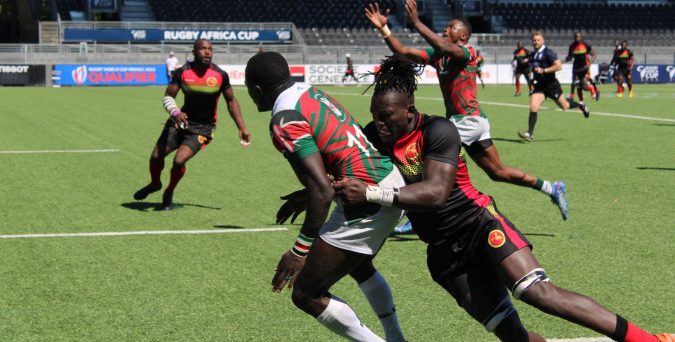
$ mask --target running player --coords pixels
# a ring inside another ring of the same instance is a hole
[[[274,145],[287,159],[306,191],[300,192],[302,199],[290,199],[306,209],[305,219],[294,246],[282,256],[272,281],[273,291],[281,291],[285,286],[292,287],[292,300],[295,305],[335,333],[346,338],[359,341],[383,341],[360,322],[354,311],[341,299],[329,292],[332,285],[348,274],[356,280],[382,323],[388,341],[403,341],[404,337],[399,326],[390,290],[385,280],[372,266],[372,259],[402,216],[402,211],[396,207],[371,204],[355,206],[343,205],[339,200],[327,223],[326,219],[334,196],[331,180],[354,177],[374,186],[395,187],[404,185],[402,176],[390,159],[381,155],[364,136],[359,125],[341,104],[327,94],[309,84],[293,82],[286,59],[275,51],[255,54],[248,62],[244,73],[249,94],[260,111],[272,111],[270,131]],[[288,204],[288,210],[295,211],[293,202]],[[284,215],[277,215],[277,221],[284,220]]]
[[[575,85],[577,88],[577,92],[579,97],[579,101],[583,101],[583,90],[587,90],[591,93],[591,97],[597,101],[599,100],[599,92],[590,75],[590,67],[596,59],[596,54],[590,45],[583,41],[583,38],[580,32],[576,32],[574,38],[574,42],[570,44],[568,54],[565,60],[567,62],[573,59],[573,79],[571,85],[570,99],[574,99],[574,95]]]
[[[515,66],[514,69],[514,73],[516,89],[514,96],[520,96],[521,94],[520,75],[524,76],[526,80],[528,87],[529,92],[533,90],[532,80],[530,76],[531,71],[530,64],[528,59],[529,55],[529,51],[523,47],[523,43],[521,41],[517,41],[517,49],[513,53],[513,58],[512,62]]]
[[[675,335],[666,334],[652,335],[605,308],[589,297],[557,287],[549,278],[532,253],[532,245],[525,237],[498,209],[493,198],[478,191],[471,183],[459,134],[453,123],[440,117],[419,113],[415,107],[414,94],[416,87],[417,67],[413,61],[395,55],[385,60],[375,74],[375,88],[371,102],[372,121],[364,130],[367,137],[380,152],[391,157],[403,173],[407,185],[399,188],[385,188],[369,185],[352,178],[337,181],[333,186],[343,202],[353,204],[374,203],[396,206],[406,210],[418,236],[427,244],[427,263],[432,279],[454,297],[458,305],[502,341],[545,341],[541,336],[525,329],[508,295],[507,289],[511,289],[513,296],[542,311],[596,331],[618,341],[635,342],[672,341]]]
[[[625,79],[628,86],[629,92],[629,97],[633,97],[632,84],[632,69],[635,61],[635,57],[630,49],[628,49],[628,44],[626,40],[624,40],[615,51],[611,64],[616,66],[613,77],[617,82],[617,97],[623,97],[623,89],[624,91],[623,83]]]
[[[561,87],[555,76],[556,72],[562,69],[562,63],[558,58],[556,53],[551,49],[544,45],[544,38],[541,32],[535,31],[532,36],[534,51],[530,53],[529,59],[533,67],[534,77],[534,89],[530,98],[530,110],[528,122],[528,131],[524,132],[518,132],[519,137],[528,142],[533,140],[534,128],[537,120],[538,110],[547,97],[555,101],[558,106],[563,110],[579,108],[585,117],[589,118],[589,112],[587,106],[582,102],[577,103],[573,100],[569,100],[562,96],[563,92]]]
[[[476,76],[477,68],[475,49],[468,43],[471,33],[471,25],[463,19],[453,19],[447,25],[441,38],[419,20],[415,0],[408,0],[405,5],[410,22],[432,47],[424,50],[404,46],[390,31],[387,26],[387,15],[380,12],[378,3],[371,3],[365,10],[365,14],[375,28],[380,30],[386,43],[391,51],[404,55],[418,63],[434,66],[438,76],[446,110],[446,117],[452,121],[459,130],[462,141],[472,159],[495,181],[501,181],[538,190],[547,195],[558,207],[564,221],[569,217],[565,191],[565,185],[563,181],[550,182],[524,172],[502,162],[490,135],[490,125],[486,115],[481,111],[477,98]]]
[[[185,164],[212,140],[212,132],[216,127],[217,103],[221,93],[227,102],[229,113],[238,129],[240,142],[246,147],[250,144],[251,136],[247,129],[241,113],[239,102],[234,95],[233,89],[230,84],[228,74],[212,62],[212,45],[207,39],[199,39],[193,45],[194,61],[185,64],[173,72],[171,80],[165,91],[164,102],[164,108],[170,115],[158,140],[151,154],[149,165],[151,182],[133,195],[136,200],[143,200],[150,194],[162,189],[161,174],[164,167],[164,160],[166,156],[175,150],[176,152],[171,170],[170,182],[163,194],[161,210],[171,210],[173,205],[173,194],[176,186],[186,172]],[[179,90],[183,91],[185,98],[183,107],[179,108],[175,100]]]
[[[345,53],[347,67],[346,68],[344,76],[343,74],[342,83],[344,83],[347,79],[349,77],[351,77],[358,85],[358,81],[359,82],[354,73],[353,62],[351,57],[349,53]]]
[[[484,88],[485,88],[484,82],[482,76],[482,68],[484,61],[484,59],[479,50],[476,50],[476,60],[477,70],[476,74],[478,79],[480,80],[483,89]]]

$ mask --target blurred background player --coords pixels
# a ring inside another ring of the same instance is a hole
[[[175,70],[179,62],[175,55],[173,51],[171,51],[165,62],[167,71],[167,78],[169,81],[171,80],[173,71]]]
[[[583,103],[578,103],[573,100],[567,100],[563,95],[562,87],[554,74],[562,69],[562,63],[555,52],[544,45],[544,37],[541,32],[537,31],[532,34],[533,50],[530,54],[529,60],[533,68],[534,80],[534,88],[530,97],[530,110],[528,122],[528,131],[522,132],[518,132],[519,137],[528,142],[533,140],[534,128],[537,122],[538,110],[547,97],[555,101],[558,106],[564,110],[579,108],[585,117],[589,118],[589,112],[587,106]]]
[[[635,61],[635,57],[630,49],[628,49],[628,43],[624,39],[615,51],[611,64],[615,66],[613,77],[617,83],[617,97],[623,97],[623,91],[624,89],[623,84],[624,80],[627,83],[629,91],[629,97],[633,97],[632,84],[632,68]]]
[[[471,157],[489,176],[493,180],[536,189],[547,195],[559,209],[564,221],[569,216],[565,192],[565,185],[563,181],[550,182],[503,163],[490,134],[490,125],[487,117],[480,107],[477,97],[476,75],[477,69],[475,49],[468,43],[472,32],[471,26],[465,19],[454,19],[449,21],[443,32],[442,37],[435,33],[420,21],[415,0],[407,0],[405,5],[409,21],[420,34],[432,47],[424,49],[407,47],[391,33],[387,25],[387,15],[380,13],[379,3],[370,3],[365,10],[365,14],[374,27],[379,30],[391,51],[405,56],[420,64],[429,65],[435,67],[444,101],[446,118],[452,121],[460,132],[460,136],[467,152]]]
[[[162,189],[161,174],[164,167],[164,160],[166,156],[175,150],[176,152],[171,170],[170,182],[164,192],[160,210],[171,210],[173,202],[173,193],[176,186],[186,172],[185,164],[212,140],[212,132],[215,128],[217,113],[217,103],[221,93],[226,101],[229,113],[239,130],[239,140],[245,148],[250,142],[251,136],[247,129],[242,116],[239,103],[235,96],[229,80],[228,74],[212,62],[213,51],[211,43],[205,39],[198,39],[193,46],[193,54],[196,61],[185,64],[174,72],[170,83],[165,90],[164,99],[164,108],[170,115],[158,140],[151,154],[149,165],[151,182],[133,195],[136,200],[143,200],[150,194]],[[180,109],[175,100],[179,90],[183,90],[184,98],[184,104]]]
[[[574,42],[569,47],[568,54],[565,60],[567,62],[573,59],[573,68],[572,72],[573,76],[571,85],[571,89],[569,99],[574,99],[574,91],[576,86],[579,99],[579,101],[583,101],[583,90],[587,90],[591,93],[591,97],[597,101],[599,100],[599,92],[592,79],[590,73],[590,67],[594,62],[596,58],[596,54],[590,45],[583,41],[583,38],[580,32],[576,32],[574,36]]]
[[[476,58],[477,70],[476,74],[478,79],[480,80],[483,89],[484,88],[485,88],[484,82],[482,76],[482,68],[484,61],[484,59],[481,55],[479,50],[476,50]]]
[[[346,53],[345,55],[347,67],[346,68],[344,76],[343,74],[342,83],[343,83],[348,79],[346,78],[351,77],[358,84],[359,82],[354,73],[353,64],[352,58],[351,57],[349,53]]]
[[[523,43],[520,41],[518,41],[516,50],[514,50],[513,55],[513,59],[512,61],[515,65],[514,69],[514,73],[516,89],[514,96],[520,96],[521,94],[520,75],[524,76],[526,80],[528,87],[530,93],[533,89],[532,80],[530,74],[531,70],[530,63],[528,59],[529,55],[529,51],[523,47]]]

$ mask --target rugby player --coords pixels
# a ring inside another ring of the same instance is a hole
[[[441,37],[432,31],[419,20],[416,1],[408,0],[405,5],[410,22],[432,47],[424,50],[405,46],[392,34],[387,26],[387,13],[381,14],[378,3],[371,3],[365,10],[365,14],[375,28],[380,30],[386,43],[392,52],[405,55],[417,63],[434,66],[438,76],[446,110],[446,117],[452,121],[459,130],[462,141],[469,155],[489,176],[492,180],[505,182],[538,190],[547,195],[558,207],[564,221],[569,217],[565,191],[565,184],[562,180],[554,182],[547,181],[503,163],[491,138],[488,117],[481,111],[477,98],[476,74],[477,70],[476,55],[474,48],[468,42],[472,31],[469,23],[462,19],[450,20]]]
[[[520,75],[524,76],[527,82],[529,92],[531,92],[533,88],[532,81],[530,74],[531,73],[530,64],[528,59],[529,55],[529,51],[524,47],[522,42],[518,40],[517,45],[517,49],[513,53],[513,58],[512,63],[515,63],[514,73],[516,89],[514,96],[520,96],[521,94]]]
[[[358,85],[358,81],[359,82],[354,73],[353,62],[349,53],[346,53],[345,55],[347,66],[345,72],[345,73],[342,78],[342,84],[346,81],[348,77],[351,77]]]
[[[583,90],[587,90],[591,93],[591,97],[597,101],[599,100],[599,92],[590,75],[590,67],[596,59],[596,53],[589,44],[583,41],[583,38],[580,32],[576,32],[574,36],[574,42],[569,47],[568,54],[564,61],[568,62],[573,59],[573,79],[571,85],[570,99],[574,99],[574,91],[576,86],[579,99],[579,101],[583,101]]]
[[[176,150],[170,174],[170,182],[163,194],[160,210],[171,210],[173,206],[173,194],[176,186],[186,172],[185,164],[202,149],[210,143],[213,137],[212,133],[216,125],[218,98],[222,94],[225,99],[229,113],[237,127],[240,141],[245,148],[250,144],[251,135],[247,129],[239,105],[229,81],[229,75],[212,62],[213,51],[211,43],[205,39],[199,39],[193,43],[194,61],[186,63],[181,67],[173,72],[171,80],[165,91],[164,98],[164,108],[170,116],[166,122],[162,132],[151,154],[149,165],[151,182],[133,195],[136,200],[143,200],[150,194],[162,188],[161,177],[165,156]],[[179,108],[175,100],[178,90],[182,90],[185,98],[183,107]]]
[[[427,243],[427,264],[432,279],[454,297],[458,305],[502,341],[544,341],[543,337],[525,329],[508,295],[510,288],[514,297],[546,313],[554,315],[598,332],[618,341],[635,342],[671,341],[675,336],[668,334],[652,335],[605,308],[589,297],[557,287],[553,283],[532,253],[532,245],[514,225],[498,209],[493,198],[476,190],[470,179],[459,133],[451,121],[418,112],[414,102],[417,71],[416,62],[396,54],[383,61],[375,75],[375,87],[371,102],[372,121],[363,131],[378,150],[392,158],[403,174],[407,185],[399,188],[385,188],[371,185],[352,178],[339,180],[333,185],[343,202],[353,205],[373,203],[405,209],[420,239]]]
[[[479,50],[476,50],[476,60],[477,70],[476,74],[478,79],[480,80],[483,89],[484,88],[485,88],[484,82],[482,76],[482,68],[484,61],[484,59]]]
[[[547,97],[555,101],[558,106],[564,110],[579,108],[585,117],[588,118],[590,113],[586,105],[582,102],[577,102],[565,98],[561,87],[555,75],[556,72],[562,69],[562,63],[558,58],[556,53],[551,49],[544,45],[544,38],[541,32],[536,31],[532,35],[534,51],[531,52],[529,58],[530,62],[533,67],[534,79],[534,88],[530,98],[530,110],[528,122],[528,131],[524,132],[518,132],[519,137],[526,141],[532,141],[534,136],[534,129],[537,120],[538,110]]]
[[[355,206],[343,205],[339,200],[327,223],[328,213],[335,194],[330,180],[353,177],[374,186],[399,187],[404,185],[403,177],[388,157],[382,156],[365,137],[359,124],[341,104],[324,92],[305,83],[295,83],[290,76],[288,64],[282,55],[275,52],[263,52],[255,55],[246,63],[245,78],[249,94],[260,111],[273,111],[269,127],[274,145],[286,158],[306,190],[299,192],[301,199],[290,198],[300,205],[284,204],[290,212],[306,209],[305,218],[294,246],[281,257],[272,281],[273,291],[281,291],[286,286],[292,289],[292,300],[295,305],[330,330],[343,337],[359,341],[383,341],[359,321],[354,311],[340,298],[329,292],[331,286],[348,274],[357,281],[383,326],[387,341],[403,341],[404,337],[400,329],[389,286],[372,264],[372,259],[403,214],[401,209],[373,203]],[[277,222],[282,221],[289,216],[277,214]]]
[[[624,91],[623,83],[625,79],[628,86],[629,92],[629,97],[633,97],[632,84],[632,69],[635,62],[635,57],[630,49],[628,49],[628,43],[624,39],[615,51],[611,64],[615,66],[613,77],[617,82],[617,97],[623,97],[623,89]]]

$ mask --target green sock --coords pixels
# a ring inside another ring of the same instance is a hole
[[[552,186],[550,182],[539,178],[538,177],[534,188],[550,196],[552,193]]]

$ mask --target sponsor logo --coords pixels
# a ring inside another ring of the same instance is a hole
[[[504,234],[501,230],[495,229],[490,232],[488,236],[488,243],[491,247],[496,248],[503,246],[506,241],[506,238]]]
[[[291,38],[291,32],[287,30],[284,30],[280,31],[276,31],[276,34],[279,40],[290,40]]]
[[[206,81],[207,86],[212,87],[216,86],[218,82],[216,78],[212,76],[211,76],[207,78]]]
[[[669,74],[669,78],[671,82],[672,82],[675,77],[675,65],[668,65],[666,69]]]
[[[147,36],[146,31],[144,30],[131,30],[132,36],[134,40],[145,40]]]
[[[26,65],[0,65],[0,73],[27,73],[30,66]]]
[[[78,85],[84,84],[87,79],[88,72],[87,70],[87,66],[85,65],[81,65],[73,70],[72,73],[72,77],[76,84],[80,84]]]
[[[637,70],[640,76],[640,78],[642,82],[647,82],[651,81],[658,82],[659,77],[659,73],[658,66],[649,66],[641,65],[637,67]]]

